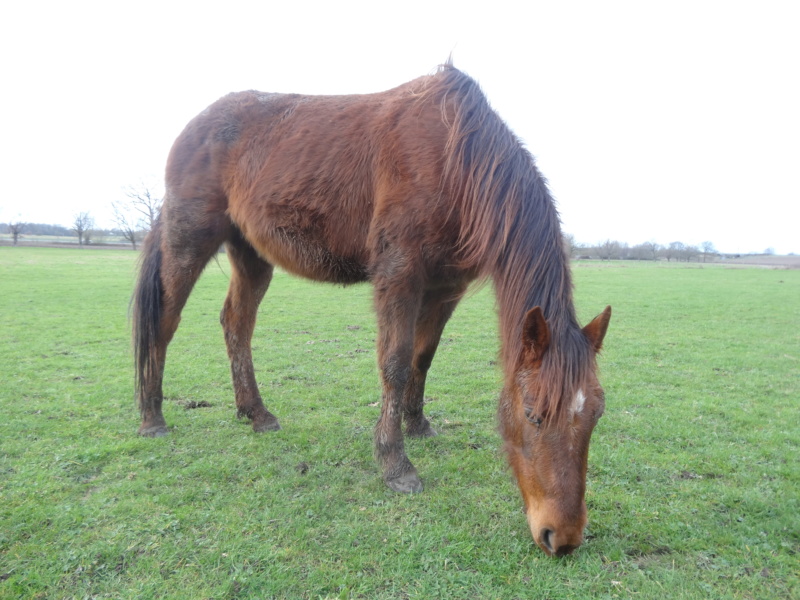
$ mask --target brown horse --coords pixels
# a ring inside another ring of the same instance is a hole
[[[436,436],[423,412],[423,392],[427,373],[445,325],[472,280],[492,278],[499,311],[505,386],[498,405],[501,430],[510,463],[520,488],[533,538],[547,554],[565,555],[581,544],[586,518],[584,497],[589,438],[605,406],[594,363],[610,319],[609,307],[582,330],[576,321],[568,260],[563,248],[559,219],[548,189],[532,158],[488,104],[477,83],[448,63],[434,73],[385,92],[367,95],[323,96],[245,92],[224,96],[189,123],[172,147],[166,170],[166,194],[160,218],[146,240],[134,302],[134,339],[141,435],[158,436],[168,433],[162,410],[162,379],[167,347],[179,323],[181,310],[205,265],[224,243],[232,268],[229,291],[221,315],[239,415],[250,419],[256,433],[279,429],[277,418],[264,406],[256,384],[251,355],[251,340],[259,304],[269,286],[274,264],[305,278],[341,284],[372,281],[379,329],[377,355],[382,383],[382,409],[375,431],[375,451],[386,485],[399,492],[421,492],[422,484],[405,451],[401,420],[409,437]]]

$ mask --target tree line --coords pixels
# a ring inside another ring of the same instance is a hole
[[[627,243],[608,239],[595,245],[582,244],[576,241],[573,235],[567,233],[564,237],[566,250],[572,258],[581,259],[620,260],[663,260],[681,262],[710,262],[721,255],[711,241],[705,241],[698,245],[687,244],[677,241],[664,245],[650,241],[631,246]]]
[[[112,217],[115,227],[109,229],[96,228],[94,219],[90,212],[82,211],[75,213],[70,226],[55,225],[25,222],[20,220],[0,224],[0,234],[11,234],[13,245],[17,245],[22,235],[49,236],[76,236],[80,247],[103,240],[108,236],[121,237],[135,248],[153,226],[160,212],[162,199],[153,194],[149,188],[143,186],[138,188],[130,187],[126,189],[127,200],[113,201],[111,205],[112,209]]]
[[[42,236],[67,236],[76,235],[80,246],[103,240],[108,236],[121,237],[135,249],[153,226],[160,213],[162,200],[144,184],[137,187],[131,186],[125,189],[126,200],[112,201],[112,217],[115,227],[108,229],[97,229],[92,215],[88,212],[79,212],[74,214],[71,226],[18,222],[0,223],[0,234],[11,234],[14,246],[23,234]],[[564,245],[570,257],[574,259],[674,261],[679,262],[710,262],[721,255],[711,241],[705,241],[697,246],[676,241],[663,245],[650,241],[631,246],[627,243],[609,239],[594,245],[579,243],[572,234],[564,234]],[[774,249],[768,248],[764,254],[774,254]]]

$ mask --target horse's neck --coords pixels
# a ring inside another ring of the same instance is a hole
[[[515,364],[521,350],[522,340],[522,325],[527,312],[537,306],[541,307],[555,344],[570,329],[577,327],[572,295],[572,285],[569,264],[561,239],[560,226],[546,228],[548,235],[544,237],[521,236],[515,247],[505,252],[495,268],[493,280],[497,297],[503,358],[506,369]]]

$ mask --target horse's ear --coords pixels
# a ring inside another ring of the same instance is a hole
[[[591,344],[595,352],[599,352],[602,346],[602,343],[607,331],[611,315],[611,307],[607,306],[604,311],[583,328],[583,332]]]
[[[522,334],[523,348],[523,357],[534,362],[540,362],[550,343],[550,332],[542,312],[541,307],[537,306],[527,312],[524,322]]]

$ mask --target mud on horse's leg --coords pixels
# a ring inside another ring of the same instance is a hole
[[[163,398],[162,393],[162,381],[164,366],[164,355],[166,346],[151,349],[152,354],[151,359],[154,366],[150,369],[150,373],[144,377],[140,378],[138,394],[139,398],[139,405],[142,418],[142,422],[138,431],[139,435],[147,437],[161,437],[167,435],[168,429],[162,411]]]
[[[258,390],[252,360],[251,341],[256,319],[257,309],[269,286],[274,266],[262,260],[247,242],[236,232],[226,244],[226,248],[232,271],[228,293],[220,317],[230,361],[238,416],[243,416],[251,419],[254,432],[262,432],[281,429],[277,418],[266,409]]]
[[[413,437],[432,437],[438,435],[423,413],[424,401],[424,391],[427,373],[437,349],[444,327],[464,293],[464,285],[456,288],[428,291],[423,298],[420,312],[415,329],[414,351],[411,374],[403,394],[403,414],[406,425],[406,435]]]

